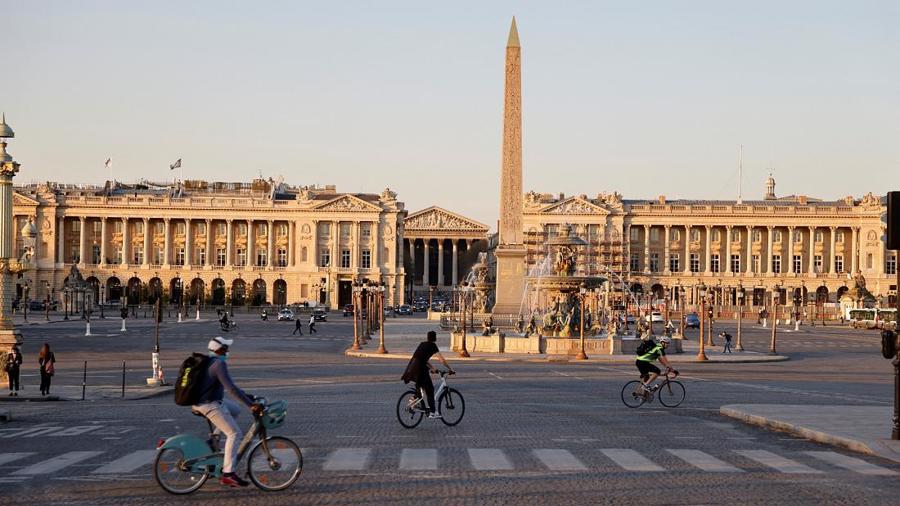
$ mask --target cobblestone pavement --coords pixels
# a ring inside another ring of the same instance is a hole
[[[830,328],[780,334],[779,351],[791,356],[790,362],[756,364],[679,364],[688,395],[682,407],[666,409],[655,402],[637,409],[625,408],[620,399],[621,386],[636,375],[633,366],[613,364],[456,362],[450,382],[466,396],[466,416],[456,428],[429,419],[413,430],[402,429],[395,416],[395,402],[405,388],[399,380],[403,362],[343,357],[352,332],[348,319],[334,317],[313,336],[291,336],[292,323],[265,322],[239,313],[239,328],[229,364],[239,384],[251,392],[289,401],[288,421],[277,433],[295,439],[304,451],[304,473],[295,485],[283,493],[222,489],[212,481],[184,502],[202,504],[504,504],[630,504],[889,504],[900,494],[900,464],[753,427],[718,414],[724,404],[823,404],[891,406],[891,366],[879,356],[877,334]],[[173,500],[152,481],[150,464],[157,439],[182,432],[203,433],[203,423],[166,397],[140,400],[117,400],[89,394],[87,402],[3,403],[13,419],[0,427],[0,504],[162,504]],[[33,361],[39,343],[50,342],[59,358],[59,375],[53,388],[68,397],[80,396],[83,361],[89,362],[88,391],[121,383],[121,362],[126,360],[128,388],[135,388],[148,374],[154,334],[151,322],[132,322],[125,336],[114,333],[119,321],[95,322],[97,336],[84,338],[82,323],[25,326],[25,362]],[[164,366],[170,377],[189,350],[202,349],[209,336],[218,334],[214,321],[164,324],[161,341]],[[412,319],[389,322],[389,345],[393,334],[421,335],[434,324]],[[750,329],[745,334],[745,347],[762,352],[768,347],[768,329]],[[26,392],[35,388],[35,377],[25,377]]]

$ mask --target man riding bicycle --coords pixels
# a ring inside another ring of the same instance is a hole
[[[192,411],[205,417],[216,427],[216,432],[223,433],[227,437],[224,451],[223,474],[219,483],[232,487],[246,487],[250,483],[236,475],[234,470],[239,444],[243,436],[240,428],[235,421],[240,412],[240,407],[233,400],[223,398],[225,390],[257,414],[263,410],[263,406],[253,401],[246,393],[236,386],[230,375],[226,364],[229,348],[233,340],[216,337],[208,342],[208,348],[211,361],[201,382],[200,389],[201,394],[196,404],[192,406]]]
[[[661,373],[660,369],[651,362],[658,360],[666,367],[667,372],[672,371],[677,372],[669,366],[668,360],[665,356],[665,350],[671,342],[671,338],[667,336],[662,336],[654,347],[644,354],[637,357],[636,361],[636,365],[640,373],[642,382],[642,389],[649,392],[655,390],[656,387],[651,387],[652,383]]]
[[[416,392],[425,391],[427,403],[428,418],[435,418],[439,416],[435,412],[434,386],[430,377],[429,373],[438,370],[428,362],[432,356],[436,356],[447,369],[450,374],[454,374],[454,372],[440,352],[436,343],[436,331],[428,331],[427,340],[420,343],[414,353],[401,379],[406,383],[414,380],[416,384]]]

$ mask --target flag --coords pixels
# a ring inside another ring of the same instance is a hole
[[[176,162],[170,165],[170,170],[173,170],[177,168],[180,168],[182,164],[182,159],[179,158]]]
[[[111,158],[108,158],[105,163],[105,165],[107,169],[111,168],[112,165]]]

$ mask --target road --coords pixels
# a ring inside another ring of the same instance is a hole
[[[458,427],[447,427],[436,420],[426,420],[415,430],[402,429],[395,417],[395,402],[405,386],[398,379],[405,365],[403,361],[347,358],[341,354],[353,332],[349,321],[339,316],[319,325],[318,335],[292,336],[293,323],[261,322],[250,315],[238,315],[240,325],[228,364],[238,383],[251,392],[289,401],[288,423],[276,433],[295,439],[304,451],[304,473],[294,487],[282,493],[223,489],[211,481],[190,498],[196,504],[422,504],[534,504],[660,503],[671,504],[894,504],[900,491],[900,464],[745,425],[717,414],[720,406],[731,403],[891,405],[891,364],[879,356],[878,334],[829,326],[779,333],[779,352],[791,356],[790,362],[751,364],[687,364],[679,367],[688,392],[684,405],[670,410],[655,403],[632,411],[619,401],[620,387],[635,376],[634,366],[566,363],[456,362],[451,384],[466,396],[466,416]],[[129,395],[149,372],[149,355],[154,343],[154,328],[149,320],[129,321],[130,331],[120,336],[118,320],[94,321],[92,337],[84,337],[83,322],[24,325],[26,365],[35,359],[39,343],[50,342],[59,360],[54,393],[80,398],[83,361],[89,362],[88,401],[2,403],[0,409],[11,411],[14,420],[0,427],[0,504],[160,504],[171,499],[152,481],[150,461],[158,439],[182,432],[203,433],[204,424],[168,397],[124,401],[110,396],[121,380],[121,362],[126,360]],[[214,320],[164,324],[161,339],[164,367],[170,378],[190,350],[202,350],[208,337],[218,334]],[[423,333],[434,325],[414,317],[388,321],[388,332]],[[754,325],[744,331],[745,348],[766,351],[770,333]],[[36,376],[25,377],[26,393],[36,391]]]

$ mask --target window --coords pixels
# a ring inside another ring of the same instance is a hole
[[[288,225],[285,223],[280,223],[279,225],[278,223],[278,227],[276,230],[277,235],[280,236],[287,236],[289,232],[288,231]]]
[[[548,238],[551,237],[556,237],[557,235],[557,225],[547,225],[546,228],[546,233]],[[632,236],[633,240],[637,238],[636,235],[636,229],[632,228]]]
[[[368,224],[361,224],[360,229],[361,237],[367,239],[371,237],[371,231],[372,233],[371,226]]]
[[[650,258],[650,271],[653,272],[659,272],[659,254],[657,253],[651,253]]]
[[[891,254],[887,256],[885,270],[885,274],[896,274],[897,264],[897,259],[896,254]]]
[[[201,222],[196,225],[196,230],[198,235],[203,236],[205,236],[207,232],[206,226],[206,222]]]
[[[636,227],[631,227],[630,230],[630,240],[635,241],[639,240],[639,235],[640,233],[638,228]]]
[[[772,272],[777,274],[782,272],[781,271],[781,255],[773,255],[772,260]]]
[[[339,225],[340,229],[340,233],[341,237],[345,238],[349,238],[350,234],[350,223],[340,223]]]
[[[711,234],[711,240],[716,242],[720,241],[720,231],[716,229],[712,229]]]
[[[731,271],[734,273],[741,273],[741,259],[739,254],[732,254],[730,258],[731,266]]]
[[[680,239],[680,231],[676,229],[672,229],[670,232],[670,239],[673,241],[679,241]]]
[[[245,236],[247,233],[247,224],[242,222],[237,224],[237,235],[240,236]]]
[[[182,236],[185,235],[186,227],[184,222],[176,222],[175,231],[176,235]]]
[[[630,258],[630,271],[635,272],[639,271],[639,257],[637,253],[631,253]]]
[[[698,229],[691,229],[691,235],[690,233],[691,241],[694,242],[699,242],[700,240],[700,230]]]
[[[351,253],[349,249],[341,249],[340,268],[350,268],[351,260]]]
[[[874,256],[872,253],[868,253],[866,257],[866,269],[870,271],[873,267],[874,261]]]
[[[73,263],[80,263],[80,249],[78,245],[72,245],[70,251],[70,259],[71,257]]]
[[[256,251],[256,266],[264,266],[268,265],[268,255],[266,249],[261,248]]]
[[[776,242],[781,242],[782,240],[782,234],[780,230],[775,229],[774,231],[773,229],[773,241]]]
[[[793,238],[795,243],[802,243],[803,241],[803,237],[801,232],[799,231],[794,231],[794,236]]]
[[[822,267],[823,263],[823,259],[822,255],[815,255],[814,258],[814,272],[817,273],[821,273],[823,272]]]
[[[135,234],[142,234],[144,231],[144,225],[142,221],[138,221],[133,224],[133,226]]]
[[[175,265],[187,265],[186,260],[185,247],[177,247],[175,257]]]
[[[266,223],[262,223],[258,225],[257,230],[258,236],[266,236],[268,233],[268,227]]]
[[[92,224],[92,229],[95,234],[99,234],[101,233],[102,223],[100,220],[96,220],[91,222]]]
[[[80,220],[74,220],[70,222],[72,226],[71,227],[71,232],[76,234],[80,233],[81,228],[81,224]]]
[[[133,248],[133,264],[138,265],[142,265],[144,262],[144,252],[142,248]]]
[[[659,232],[660,232],[659,228],[650,228],[650,240],[653,241],[658,241],[659,239]]]
[[[216,248],[216,266],[220,267],[225,266],[226,260],[226,248]]]
[[[301,262],[307,262],[308,260],[308,250],[305,246],[301,248]]]
[[[760,255],[752,255],[752,261],[751,265],[753,274],[754,273],[761,273],[761,259]]]
[[[692,253],[690,256],[690,271],[695,273],[700,271],[700,264],[699,255]]]
[[[752,234],[752,238],[753,242],[757,243],[761,242],[761,231],[759,230],[753,230]]]
[[[843,242],[844,240],[844,232],[842,231],[836,231],[835,235],[836,239],[836,242]]]
[[[220,236],[224,236],[227,235],[227,224],[225,223],[217,223],[216,228],[216,235]]]
[[[596,240],[599,235],[599,226],[595,224],[592,224],[588,226],[588,231],[589,239],[593,241],[594,240]]]
[[[731,241],[734,242],[739,242],[741,239],[741,235],[739,230],[732,230],[731,237]]]
[[[793,272],[796,273],[801,273],[802,271],[802,264],[801,255],[793,255],[792,261],[793,267]]]
[[[816,230],[814,235],[816,244],[817,243],[822,243],[823,241],[823,232],[820,230]]]
[[[123,253],[123,249],[120,245],[120,247],[116,248],[115,254],[114,263],[119,265],[123,264],[123,260],[124,256]]]
[[[96,264],[101,263],[101,259],[100,244],[93,244],[91,250],[92,248],[91,255],[91,263]]]
[[[835,256],[835,269],[837,273],[843,273],[844,271],[844,259],[842,255],[839,255]]]
[[[327,239],[331,236],[330,229],[330,223],[319,223],[318,225],[319,237],[322,239]]]
[[[246,249],[242,248],[236,248],[236,259],[235,266],[246,266],[247,260],[247,253]]]
[[[362,255],[361,260],[361,265],[362,269],[371,269],[371,252],[367,249],[363,249],[361,255]]]
[[[162,246],[155,246],[153,254],[153,263],[158,265],[163,263],[164,255],[164,250]]]
[[[287,250],[284,248],[279,248],[277,251],[277,267],[287,267]]]
[[[156,221],[155,224],[155,234],[159,235],[164,234],[165,223],[162,221]]]
[[[711,256],[711,271],[716,273],[720,272],[720,257],[718,254],[714,254],[712,255]]]
[[[205,248],[201,247],[202,248],[198,248],[197,252],[198,262],[201,266],[206,264],[206,253]]]
[[[121,234],[123,229],[123,222],[119,220],[115,220],[117,221],[113,221],[113,233],[116,234]]]
[[[679,253],[674,253],[670,254],[669,263],[669,270],[673,272],[677,272],[680,270]]]

